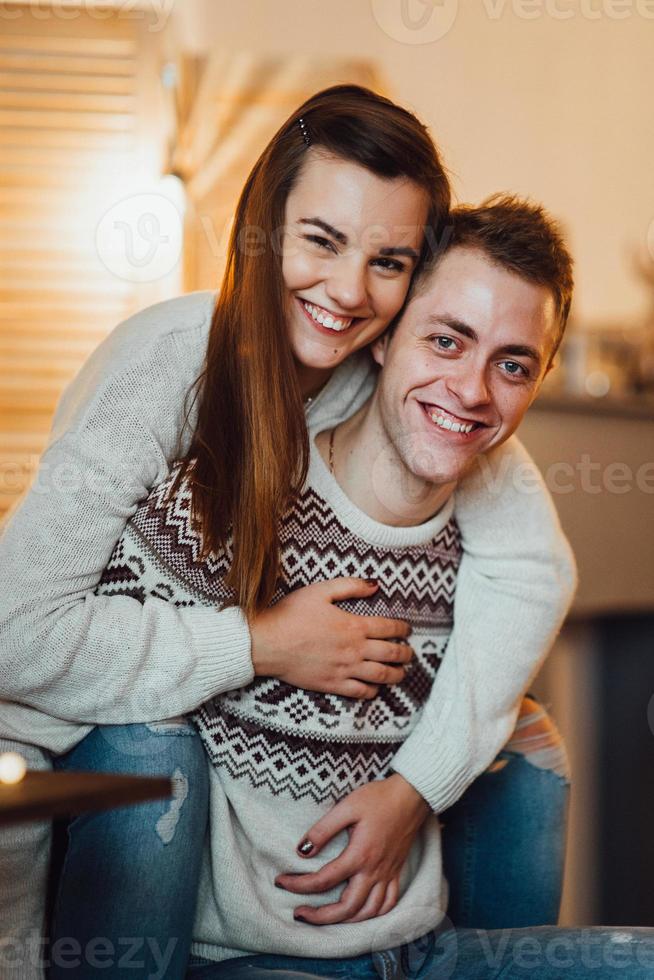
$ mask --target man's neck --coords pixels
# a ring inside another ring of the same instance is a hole
[[[333,472],[337,481],[350,500],[361,510],[379,523],[400,527],[416,526],[426,522],[440,510],[454,490],[454,484],[434,484],[414,475],[406,466],[398,454],[375,412],[373,395],[354,416],[335,427],[333,442]],[[330,431],[319,433],[316,444],[324,460],[329,464]]]

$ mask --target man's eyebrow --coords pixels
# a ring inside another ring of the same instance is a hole
[[[474,341],[478,341],[478,336],[475,330],[469,325],[457,318],[446,314],[432,314],[428,316],[428,323],[432,326],[446,326],[455,331],[465,336]]]
[[[348,240],[346,235],[318,217],[313,217],[311,218],[303,218],[299,219],[299,224],[314,225],[320,228],[341,244],[346,245]]]
[[[525,345],[505,345],[497,352],[517,356],[527,357],[534,360],[539,368],[540,367],[541,361],[541,356],[535,348]]]
[[[464,336],[474,341],[478,341],[478,334],[470,325],[459,319],[445,314],[440,315],[436,314],[431,314],[428,318],[428,323],[432,326],[446,326]],[[497,353],[505,354],[515,356],[527,357],[535,361],[536,365],[540,368],[542,360],[541,356],[537,349],[529,345],[509,344],[503,346],[498,349]]]

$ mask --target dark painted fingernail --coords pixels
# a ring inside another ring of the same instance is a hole
[[[294,919],[295,921],[299,921],[305,923],[307,923],[307,921],[302,915],[298,914],[294,914]]]
[[[280,884],[276,882],[274,883],[275,887],[282,890],[286,890],[283,888],[285,887]]]
[[[313,851],[314,847],[313,843],[307,839],[302,841],[298,847],[298,851],[303,855],[309,855]]]
[[[377,587],[379,583],[378,582],[377,580],[373,579],[366,579],[367,584],[372,587]]]

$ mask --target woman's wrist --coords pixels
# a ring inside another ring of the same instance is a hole
[[[403,806],[406,806],[408,810],[413,810],[416,815],[426,817],[431,812],[431,808],[429,804],[425,799],[401,774],[394,772],[386,778],[386,783],[392,784],[399,799],[403,799]]]
[[[249,625],[251,641],[251,658],[255,676],[276,677],[279,672],[277,663],[275,658],[273,645],[270,641],[269,618],[265,611],[249,620]]]

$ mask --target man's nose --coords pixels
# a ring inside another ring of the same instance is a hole
[[[367,308],[368,304],[367,291],[367,264],[359,256],[354,255],[350,256],[342,256],[339,261],[335,263],[326,286],[326,291],[330,299],[342,310],[358,310]]]
[[[470,409],[483,405],[487,405],[490,401],[490,392],[485,367],[481,365],[476,366],[459,362],[448,379],[447,383],[449,388],[463,407]]]

